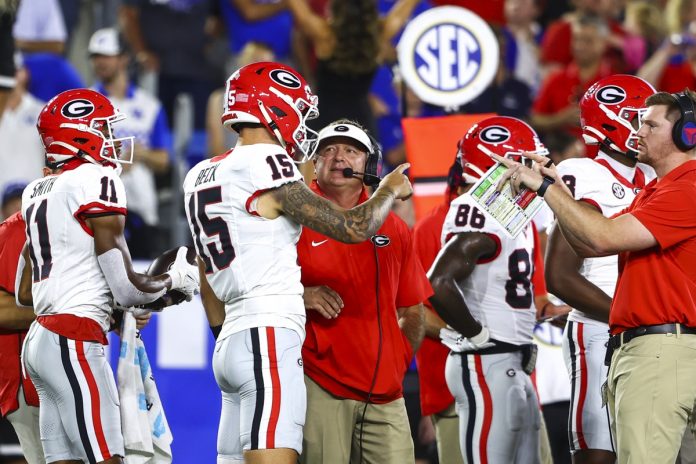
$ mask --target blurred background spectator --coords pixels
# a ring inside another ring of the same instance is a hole
[[[115,107],[126,115],[126,119],[114,128],[116,138],[134,136],[132,164],[123,164],[122,178],[128,199],[128,210],[125,233],[131,254],[135,258],[153,258],[163,251],[158,244],[158,199],[154,175],[166,173],[170,166],[171,134],[166,115],[159,100],[143,89],[131,83],[127,71],[131,56],[125,49],[117,31],[111,28],[97,30],[91,37],[88,48],[94,73],[98,81],[96,90],[109,98]]]
[[[315,90],[320,102],[320,117],[310,123],[315,130],[319,130],[332,121],[345,118],[358,122],[371,133],[377,133],[375,120],[368,98],[373,79],[378,67],[385,59],[384,47],[390,48],[391,39],[400,31],[410,16],[419,0],[399,0],[381,21],[379,17],[375,0],[356,0],[350,1],[332,0],[328,3],[330,16],[326,19],[312,11],[306,0],[287,0],[295,21],[299,28],[309,39],[317,59],[317,64],[314,76]]]
[[[206,116],[207,152],[208,156],[215,156],[223,153],[227,151],[235,145],[238,137],[236,132],[230,128],[226,128],[222,126],[221,119],[223,111],[224,86],[212,92],[208,100]],[[255,41],[248,41],[241,50],[236,61],[238,67],[242,67],[251,63],[275,60],[275,55],[272,49],[264,43]]]
[[[605,38],[605,46],[604,51],[613,72],[620,72],[624,70],[623,59],[623,37],[626,33],[616,17],[622,13],[615,0],[572,0],[575,9],[549,24],[542,42],[541,60],[544,66],[542,72],[544,76],[548,75],[568,65],[575,59],[573,31],[577,22],[582,18],[595,16],[603,19],[607,27],[607,31],[603,34]]]
[[[543,36],[541,25],[536,21],[539,14],[538,0],[505,0],[504,6],[505,22],[502,32],[505,36],[503,51],[501,58],[509,72],[517,79],[523,82],[536,94],[541,81],[541,73],[539,53],[539,45]]]
[[[625,33],[623,47],[624,58],[628,72],[635,72],[641,67],[648,57],[652,55],[661,44],[666,32],[662,13],[658,6],[648,1],[632,1],[626,5],[624,24]]]
[[[120,19],[125,39],[132,50],[141,71],[149,75],[150,82],[155,81],[156,92],[153,88],[148,89],[157,95],[164,107],[169,120],[174,122],[177,97],[184,95],[191,99],[193,116],[192,125],[193,129],[184,154],[190,167],[205,158],[206,149],[205,138],[205,120],[207,100],[215,86],[214,79],[216,75],[215,65],[208,59],[208,50],[212,40],[205,27],[210,15],[213,0],[171,0],[166,2],[154,0],[123,0],[120,12]]]
[[[47,101],[57,94],[63,91],[83,86],[83,81],[75,68],[64,56],[67,33],[59,0],[21,0],[13,30],[17,50],[23,53],[24,64],[33,78],[30,82],[28,88],[29,92],[42,101]]]
[[[669,0],[666,5],[665,16],[667,27],[667,38],[660,47],[640,69],[636,75],[644,78],[658,89],[672,93],[681,91],[687,87],[692,88],[696,87],[695,69],[696,65],[696,0]]]
[[[563,131],[581,138],[578,103],[580,98],[591,85],[601,78],[612,74],[610,66],[604,58],[609,32],[606,22],[602,17],[593,15],[575,17],[572,21],[572,61],[548,75],[543,82],[532,108],[531,122],[534,127],[543,134],[553,131]]]
[[[263,43],[269,48],[277,60],[289,64],[293,57],[293,51],[296,55],[299,50],[293,50],[293,44],[300,48],[302,43],[298,40],[293,41],[294,36],[292,15],[287,10],[286,0],[271,2],[258,2],[254,0],[215,0],[219,1],[232,59],[227,74],[231,74],[234,70],[243,66],[235,57],[243,58],[245,47],[250,43]]]
[[[21,202],[22,194],[27,184],[26,182],[7,183],[1,190],[2,193],[0,201],[1,205],[1,211],[2,217],[2,221],[21,209]]]
[[[15,84],[14,79],[15,75],[14,58],[14,38],[12,30],[18,5],[18,1],[5,1],[0,3],[0,117],[2,115],[9,93]]]
[[[45,158],[43,146],[36,130],[36,121],[44,103],[27,92],[26,87],[30,78],[28,72],[21,63],[21,60],[17,60],[15,86],[9,95],[4,113],[0,117],[0,162],[4,168],[0,170],[0,193],[7,185],[20,181],[26,183],[41,176]]]

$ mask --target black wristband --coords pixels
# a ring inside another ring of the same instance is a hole
[[[215,340],[217,340],[222,328],[222,324],[215,326],[210,326],[210,329],[213,335]]]
[[[543,197],[547,190],[549,186],[555,183],[555,179],[552,178],[548,176],[544,176],[542,180],[542,182],[536,193],[539,197]]]

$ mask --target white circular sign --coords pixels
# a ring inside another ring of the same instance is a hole
[[[400,69],[405,81],[421,100],[439,106],[459,106],[467,103],[482,93],[491,83],[498,69],[499,57],[499,50],[497,38],[490,27],[482,18],[465,8],[453,6],[444,6],[427,10],[409,22],[397,46]]]

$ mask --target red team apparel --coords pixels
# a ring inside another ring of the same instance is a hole
[[[38,318],[29,331],[25,342],[23,358],[27,371],[33,380],[40,398],[42,439],[47,462],[66,459],[83,459],[89,462],[98,462],[116,455],[124,456],[118,398],[112,371],[104,355],[105,334],[109,327],[113,303],[110,289],[98,263],[92,233],[85,220],[90,216],[107,213],[126,214],[126,201],[124,187],[115,170],[101,165],[68,163],[61,174],[34,180],[24,191],[22,201],[22,216],[26,223],[27,240],[31,259],[33,306]]]
[[[600,79],[611,74],[611,69],[606,63],[602,63],[599,68],[598,73],[590,79],[584,82],[580,81],[579,68],[574,63],[570,63],[564,68],[554,72],[547,77],[543,82],[539,91],[538,95],[533,104],[532,112],[537,114],[548,115],[554,114],[569,107],[577,103],[590,86]],[[579,126],[569,125],[562,128],[563,130],[581,139],[582,130]]]
[[[377,377],[370,401],[379,404],[391,402],[402,397],[402,382],[413,353],[407,338],[399,328],[396,309],[416,305],[426,300],[433,292],[414,251],[411,235],[405,223],[391,212],[372,240],[350,245],[338,242],[310,229],[304,228],[298,247],[299,262],[302,269],[302,284],[306,287],[325,285],[337,292],[345,304],[339,317],[330,320],[311,310],[307,318],[307,337],[302,351],[306,375],[328,392],[340,398],[366,401],[377,360],[379,334],[377,316],[382,320],[382,351]],[[323,195],[316,181],[310,186],[318,195]],[[376,255],[378,256],[379,288],[375,289],[377,276]],[[359,203],[368,200],[367,192],[363,191]],[[379,299],[379,316],[375,303]]]
[[[571,382],[571,402],[569,436],[571,451],[590,449],[600,449],[614,452],[607,407],[602,405],[601,386],[606,381],[608,368],[603,364],[609,335],[608,325],[589,316],[574,308],[569,315],[563,345],[563,352]],[[589,203],[605,216],[610,217],[622,211],[632,203],[640,189],[645,186],[645,182],[655,178],[654,169],[639,162],[635,168],[621,164],[600,151],[595,159],[583,158],[569,159],[562,162],[557,166],[558,173],[574,195],[575,199]],[[585,259],[580,270],[582,275],[609,296],[613,298],[618,276],[618,255]]]
[[[658,242],[657,247],[639,251],[619,253],[619,270],[621,277],[618,282],[610,314],[610,326],[612,336],[633,327],[661,324],[669,322],[680,323],[689,327],[696,327],[696,225],[693,213],[696,209],[696,161],[691,160],[672,170],[658,182],[654,181],[648,184],[624,213],[630,213],[650,231]],[[671,278],[676,275],[687,277],[678,279]]]
[[[0,412],[3,417],[19,408],[18,396],[21,384],[25,402],[29,405],[39,407],[39,402],[37,393],[30,379],[22,376],[20,356],[21,347],[27,331],[23,330],[14,331],[6,330],[0,330],[0,393]],[[11,294],[15,294],[15,278],[19,257],[26,240],[25,231],[25,224],[19,211],[0,224],[0,288]],[[30,307],[25,311],[33,311]]]
[[[452,201],[442,232],[442,243],[446,242],[453,234],[473,232],[487,234],[497,243],[497,249],[494,255],[478,262],[471,274],[459,289],[473,317],[490,332],[490,340],[507,343],[508,351],[488,354],[479,354],[475,351],[458,353],[447,357],[445,372],[447,384],[455,399],[460,423],[460,447],[465,463],[526,463],[539,461],[539,440],[540,414],[537,397],[530,378],[522,369],[522,345],[531,344],[536,315],[531,278],[534,272],[534,255],[535,235],[533,226],[529,226],[514,239],[508,237],[498,223],[485,216],[476,206],[470,195],[464,194]]]
[[[303,182],[303,177],[282,146],[271,144],[255,144],[237,147],[225,154],[199,163],[188,173],[184,182],[186,212],[197,252],[205,267],[206,277],[217,298],[225,304],[225,320],[217,341],[213,359],[213,369],[223,396],[223,402],[218,439],[218,459],[243,460],[243,450],[290,448],[302,453],[302,435],[306,406],[306,395],[301,359],[301,348],[305,333],[305,313],[296,246],[302,227],[286,214],[271,220],[259,216],[256,210],[256,200],[260,194],[291,182]]]
[[[432,339],[426,336],[416,354],[416,358],[419,375],[421,414],[425,416],[441,412],[446,409],[453,403],[454,399],[447,386],[444,375],[446,360],[450,350],[438,340]],[[416,223],[413,230],[414,241],[416,252],[424,269],[429,269],[441,248],[441,235],[443,224],[449,208],[449,203],[443,203],[433,210],[425,217]],[[425,303],[427,311],[435,311],[427,301]]]

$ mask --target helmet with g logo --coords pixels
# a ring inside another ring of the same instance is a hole
[[[627,154],[636,150],[635,139],[633,135],[638,128],[639,110],[643,108],[647,97],[655,93],[655,89],[647,82],[639,77],[619,74],[606,77],[593,84],[587,91],[580,100],[581,124],[585,143],[593,145],[603,145],[612,150]]]
[[[504,116],[494,116],[481,121],[474,125],[470,129],[458,143],[458,157],[462,166],[464,179],[468,183],[472,183],[479,179],[496,162],[488,155],[492,153],[504,157],[520,159],[525,152],[546,155],[548,152],[540,141],[535,131],[526,123],[516,118]]]
[[[227,78],[222,123],[236,130],[237,126],[246,123],[261,124],[272,133],[296,161],[303,162],[310,158],[316,149],[317,133],[307,127],[305,122],[318,116],[318,97],[313,94],[308,84],[300,74],[289,66],[273,62],[259,62],[242,67]]]
[[[37,128],[46,152],[48,165],[59,166],[72,159],[79,159],[96,164],[132,162],[133,137],[114,138],[113,124],[124,119],[125,115],[119,112],[106,97],[95,91],[88,89],[73,89],[58,94],[45,105],[38,118]],[[130,149],[130,155],[120,153],[120,147]]]

